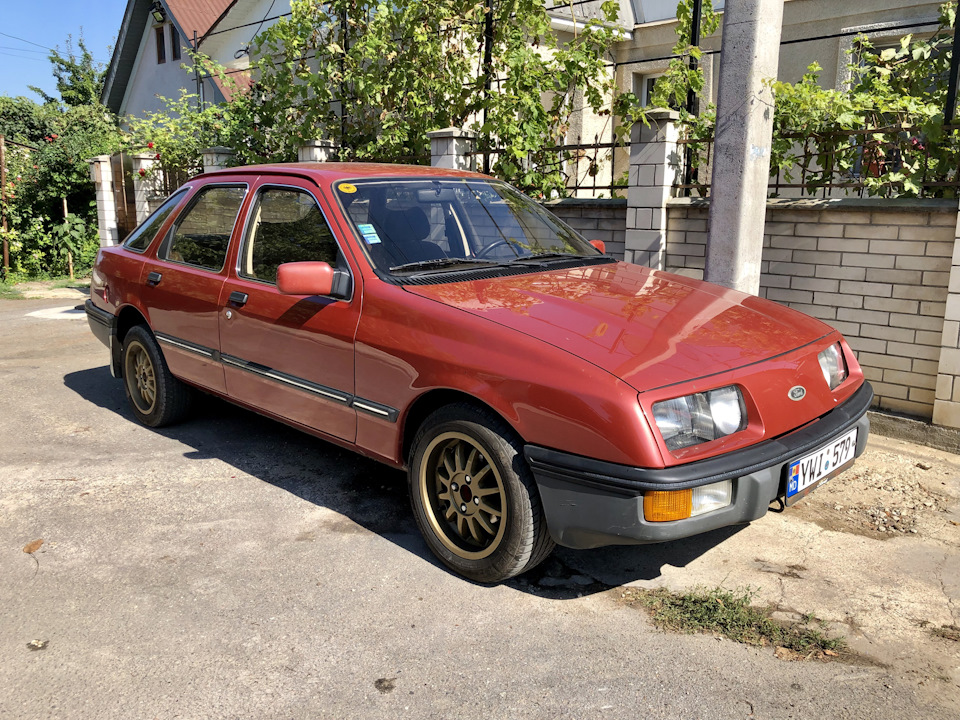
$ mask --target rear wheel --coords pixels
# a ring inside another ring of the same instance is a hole
[[[498,582],[517,575],[535,566],[548,556],[554,546],[545,524],[536,485],[522,455],[522,444],[509,426],[491,412],[465,403],[442,408],[426,419],[414,441],[408,479],[415,519],[430,548],[443,563],[459,574],[480,582]]]
[[[126,395],[138,420],[149,427],[160,427],[180,421],[188,412],[192,398],[192,389],[175,378],[170,372],[152,333],[142,324],[129,329],[124,338],[122,355],[123,377]]]

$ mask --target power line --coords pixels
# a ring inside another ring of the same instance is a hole
[[[43,45],[9,34],[8,33],[0,32],[0,35],[42,48],[50,52],[54,52],[53,49]]]
[[[37,50],[32,50],[32,49],[13,46],[4,46],[0,45],[0,49],[9,50],[13,50],[19,52],[27,52],[39,54],[47,54],[43,51]]]

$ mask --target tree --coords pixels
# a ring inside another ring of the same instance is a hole
[[[78,39],[77,44],[79,53],[74,50],[72,36],[68,34],[65,53],[61,54],[59,47],[48,56],[53,66],[53,74],[56,80],[60,99],[54,98],[39,88],[30,85],[32,90],[42,97],[44,102],[48,104],[62,103],[69,107],[75,107],[99,104],[107,70],[104,65],[96,62],[86,46],[82,34]]]

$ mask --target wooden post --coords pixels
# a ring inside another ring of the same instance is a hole
[[[75,280],[72,252],[68,247],[67,253],[68,265],[68,272],[71,280]],[[66,224],[68,219],[68,207],[65,195],[62,199],[64,223]]]
[[[2,246],[2,263],[4,280],[9,272],[9,248],[7,234],[8,227],[6,213],[6,175],[5,152],[5,139],[4,135],[0,134],[0,216],[2,216],[2,229],[3,233]]]

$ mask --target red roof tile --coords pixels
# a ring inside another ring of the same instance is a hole
[[[186,37],[185,39],[192,43],[193,33],[195,30],[198,37],[202,37],[211,30],[224,13],[234,5],[237,0],[166,0],[166,4],[176,20]]]

